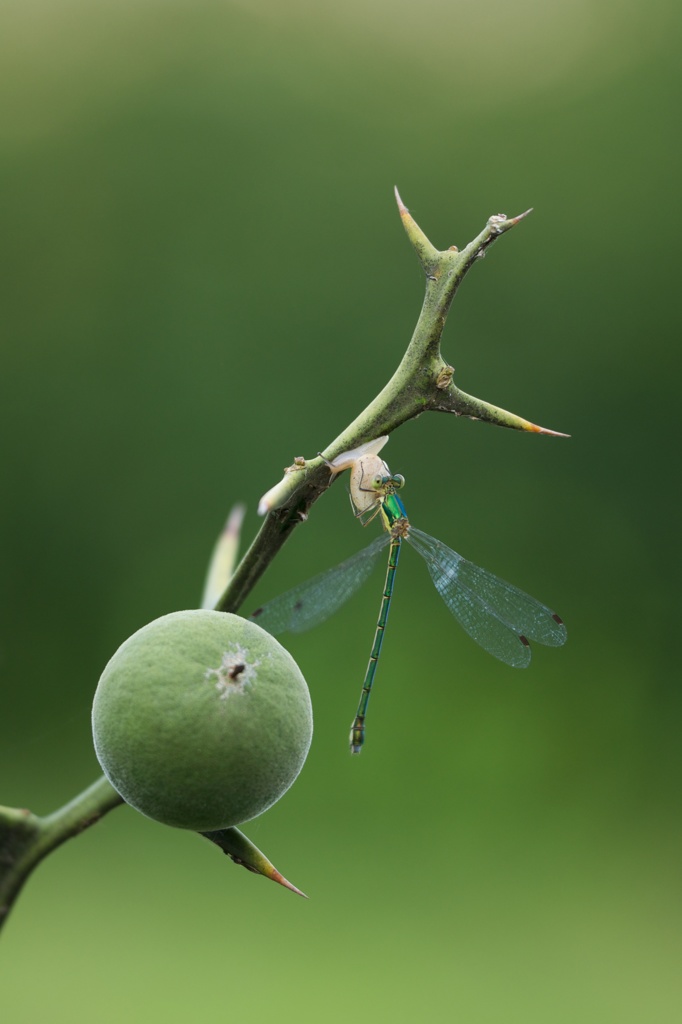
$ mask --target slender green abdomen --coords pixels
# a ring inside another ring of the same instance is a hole
[[[366,672],[357,713],[351,728],[350,744],[352,753],[360,753],[364,740],[364,723],[374,678],[381,649],[393,591],[401,544],[401,537],[394,537],[390,545],[387,571],[384,589],[372,648]],[[398,498],[398,503],[403,512],[396,518],[404,518],[404,508]],[[387,499],[382,506],[390,517],[390,514],[386,509]]]

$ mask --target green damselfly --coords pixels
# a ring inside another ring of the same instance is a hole
[[[387,622],[401,547],[405,539],[424,558],[435,587],[448,608],[468,634],[487,652],[513,667],[526,667],[531,659],[530,640],[553,648],[566,641],[566,628],[556,613],[518,588],[470,562],[438,540],[412,526],[398,492],[405,483],[400,474],[393,475],[378,453],[388,437],[382,437],[338,457],[328,464],[333,474],[350,468],[350,493],[355,515],[365,525],[379,516],[385,532],[367,547],[335,567],[292,589],[255,611],[250,617],[273,635],[285,632],[302,632],[324,621],[355,593],[368,577],[385,548],[389,549],[386,577],[376,629],[356,715],[351,727],[350,744],[352,753],[359,753],[364,741],[365,719]]]

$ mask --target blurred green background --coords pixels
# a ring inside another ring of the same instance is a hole
[[[679,4],[606,0],[365,2],[150,0],[5,0],[2,6],[2,271],[0,635],[0,801],[47,813],[98,775],[88,727],[91,699],[101,668],[125,636],[161,613],[197,604],[210,549],[232,502],[247,501],[246,539],[255,532],[257,500],[295,455],[312,456],[335,436],[381,387],[404,351],[421,304],[423,279],[393,206],[393,184],[436,246],[466,245],[492,213],[536,210],[472,271],[453,304],[443,346],[460,388],[573,437],[567,441],[520,434],[446,416],[425,416],[393,434],[385,456],[408,479],[404,499],[415,524],[557,608],[569,626],[564,650],[537,649],[529,671],[516,673],[479,650],[451,620],[414,552],[405,551],[362,758],[350,759],[346,742],[379,604],[380,576],[329,623],[288,643],[312,687],[316,718],[314,748],[295,788],[245,831],[310,898],[308,903],[233,866],[209,844],[121,809],[44,862],[24,891],[3,936],[0,1003],[12,1023],[208,1020],[222,1013],[248,1021],[453,1020],[475,1024],[673,1021],[680,1012],[680,758],[678,453],[679,302],[676,287],[679,161]],[[257,587],[251,606],[349,555],[367,542],[340,487],[330,490]]]

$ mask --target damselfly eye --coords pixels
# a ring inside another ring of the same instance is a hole
[[[404,486],[405,482],[404,476],[400,474],[395,474],[392,479],[393,484],[396,489],[400,489]]]
[[[384,477],[380,474],[376,474],[373,479],[373,487],[378,488],[382,486],[384,482]]]

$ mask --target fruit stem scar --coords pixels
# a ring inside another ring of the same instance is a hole
[[[260,660],[249,660],[248,652],[239,644],[233,643],[223,652],[220,665],[216,668],[208,668],[203,675],[206,680],[215,680],[215,688],[221,700],[225,700],[235,693],[242,693],[249,684],[255,681]]]

